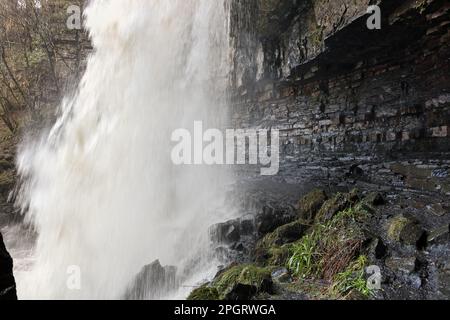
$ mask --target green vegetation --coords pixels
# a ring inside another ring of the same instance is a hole
[[[210,301],[215,300],[219,300],[219,294],[216,288],[208,286],[209,285],[204,285],[192,291],[192,292],[187,299],[188,300],[193,300],[206,301],[206,300]]]
[[[265,292],[262,288],[262,284],[266,279],[271,280],[272,271],[287,268],[293,281],[288,283],[277,282],[283,289],[295,294],[304,293],[311,299],[348,299],[353,297],[364,298],[371,298],[372,292],[367,286],[367,281],[365,277],[365,268],[369,261],[363,250],[363,243],[367,238],[362,228],[368,220],[376,211],[374,206],[382,200],[380,195],[372,195],[366,199],[360,199],[356,190],[346,194],[338,193],[326,202],[319,191],[312,191],[324,202],[321,208],[317,208],[308,212],[314,215],[314,211],[322,211],[328,219],[316,221],[309,229],[301,219],[292,222],[278,228],[273,232],[267,235],[257,243],[255,250],[255,259],[258,265],[248,264],[233,265],[223,271],[208,285],[195,290],[191,295],[192,299],[204,299],[208,297],[224,299],[237,284],[255,286],[258,297]],[[317,199],[313,194],[302,199]],[[312,208],[305,204],[304,208]]]
[[[236,284],[250,285],[255,287],[258,292],[260,291],[262,284],[265,279],[271,279],[271,272],[269,268],[261,268],[251,264],[241,264],[232,266],[224,271],[216,277],[213,282],[196,289],[192,292],[188,298],[190,300],[213,300],[224,299],[229,292],[234,288]]]
[[[306,195],[299,201],[298,206],[298,213],[300,221],[308,225],[313,223],[316,214],[320,209],[324,202],[328,199],[326,194],[323,190],[315,189]]]
[[[365,214],[362,210],[358,210],[352,207],[336,214],[334,218],[327,223],[323,224],[316,224],[310,232],[292,246],[292,253],[288,263],[289,270],[296,276],[300,278],[321,277],[328,279],[332,279],[334,275],[342,271],[354,257],[359,250],[364,236],[356,222],[360,215]]]
[[[372,292],[367,286],[367,280],[365,277],[365,268],[367,264],[367,256],[361,255],[353,262],[342,272],[336,275],[333,282],[332,286],[330,288],[330,295],[336,297],[343,297],[348,294],[355,290],[364,297],[367,298],[371,296]]]
[[[304,277],[317,275],[319,268],[320,261],[318,263],[319,254],[317,253],[318,239],[318,232],[313,231],[312,233],[305,236],[298,242],[293,245],[291,249],[292,255],[289,259],[288,263],[288,267],[294,276],[300,277]]]
[[[234,285],[238,283],[246,285],[252,285],[258,288],[261,284],[262,281],[266,278],[270,278],[271,274],[269,269],[265,268],[260,268],[250,264],[248,265],[238,265],[231,268],[222,273],[217,280],[213,281],[213,285],[218,289],[219,295],[223,298],[229,290],[233,288]]]
[[[400,236],[402,231],[409,222],[409,220],[405,217],[401,215],[400,215],[391,219],[389,223],[388,234],[389,239],[393,240],[394,241],[398,241],[400,240]]]

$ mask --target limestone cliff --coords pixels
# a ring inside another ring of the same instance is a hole
[[[450,185],[448,180],[450,141],[448,131],[450,119],[450,58],[449,40],[450,4],[441,0],[408,1],[320,0],[262,0],[244,1],[236,0],[234,5],[233,42],[235,46],[233,122],[237,127],[263,127],[280,129],[282,137],[282,175],[296,182],[310,176],[328,181],[332,178],[337,183],[349,183],[348,176],[359,175],[367,182],[391,187],[410,188],[448,194]],[[377,3],[381,9],[382,30],[368,30],[367,25],[367,7]]]

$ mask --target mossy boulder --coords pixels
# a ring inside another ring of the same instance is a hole
[[[297,207],[298,207],[298,218],[306,224],[312,224],[314,220],[316,213],[319,211],[323,204],[328,198],[326,194],[323,190],[319,189],[315,189],[309,193],[299,200]]]
[[[387,235],[390,240],[396,242],[400,242],[407,245],[419,245],[420,240],[426,236],[425,232],[418,222],[402,215],[398,215],[390,220],[388,223]]]
[[[273,232],[267,235],[261,240],[263,246],[268,247],[276,245],[280,246],[298,240],[304,235],[308,228],[302,221],[298,220],[282,226],[278,228]]]
[[[352,192],[348,193],[339,193],[335,194],[332,198],[326,201],[322,206],[315,218],[315,224],[321,224],[325,223],[333,218],[337,213],[342,211],[348,208],[357,202],[359,198],[357,190],[353,190]]]
[[[210,301],[215,300],[219,300],[219,293],[217,289],[206,284],[192,291],[190,295],[188,296],[187,300]]]
[[[271,271],[267,268],[262,268],[249,264],[245,264],[241,265],[236,265],[223,272],[213,281],[212,285],[217,289],[220,299],[230,299],[235,300],[236,297],[242,299],[243,297],[239,295],[239,292],[242,288],[242,292],[251,292],[253,296],[259,293],[268,292],[270,293],[272,284]],[[247,289],[254,288],[254,290],[244,290],[244,286]],[[244,297],[248,299],[252,297]]]
[[[398,215],[390,220],[388,223],[388,226],[387,235],[390,240],[396,242],[400,241],[400,235],[405,226],[410,222],[408,218],[407,218],[402,215]]]
[[[275,265],[283,265],[289,254],[289,248],[288,244],[292,243],[300,239],[305,234],[309,227],[302,222],[298,220],[282,226],[278,228],[273,232],[268,234],[257,243],[255,250],[255,261],[261,264],[274,266]]]
[[[293,244],[287,244],[280,247],[273,247],[268,250],[268,254],[267,265],[270,266],[282,266],[286,265],[288,259],[289,259],[291,251],[292,245]]]
[[[290,251],[292,247],[292,244],[286,244],[282,246],[272,246],[267,248],[265,247],[256,247],[254,258],[256,263],[262,265],[271,267],[272,266],[285,266],[290,256]]]

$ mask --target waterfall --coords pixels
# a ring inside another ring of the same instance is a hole
[[[164,265],[175,266],[181,282],[200,278],[214,264],[208,252],[207,229],[211,224],[223,219],[227,211],[220,208],[225,199],[224,190],[231,179],[225,168],[198,166],[175,166],[171,160],[171,133],[178,128],[191,129],[195,120],[202,120],[205,127],[222,128],[227,115],[226,91],[229,77],[229,4],[227,0],[125,0],[115,1],[97,0],[91,1],[85,12],[86,23],[94,48],[83,77],[74,96],[65,98],[61,105],[61,114],[54,126],[42,139],[22,145],[18,159],[18,170],[23,180],[19,200],[28,220],[34,227],[38,235],[34,250],[34,263],[30,271],[18,276],[18,293],[21,298],[104,299],[121,299],[142,267],[158,259]],[[70,287],[71,277],[80,275],[79,288]]]

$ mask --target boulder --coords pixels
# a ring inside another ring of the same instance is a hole
[[[420,246],[423,239],[426,239],[426,233],[417,221],[413,220],[402,215],[398,215],[390,220],[388,223],[387,235],[390,240],[395,242],[399,242],[403,244]]]
[[[226,294],[224,298],[224,300],[235,301],[242,301],[249,300],[254,297],[258,290],[256,286],[239,283],[236,283]]]
[[[293,207],[283,207],[271,206],[265,205],[262,212],[256,215],[255,220],[256,230],[260,236],[272,232],[277,228],[281,226],[291,222],[297,219],[297,215]]]
[[[177,271],[176,267],[170,266],[162,266],[158,259],[142,269],[136,277],[132,285],[128,290],[126,295],[126,299],[131,300],[139,300],[158,299],[177,288],[177,280],[176,275]]]
[[[338,193],[333,197],[325,202],[317,214],[315,218],[315,222],[319,224],[325,223],[333,218],[337,213],[346,209],[355,203],[359,198],[356,191],[351,191],[353,192],[345,194],[341,193]]]
[[[298,211],[297,209],[299,219],[303,221],[306,224],[312,224],[314,220],[316,213],[319,211],[323,204],[328,198],[326,194],[323,190],[319,189],[315,189],[309,193],[299,200],[297,207],[298,207]]]
[[[275,282],[282,283],[290,283],[292,280],[292,278],[289,272],[286,268],[280,268],[272,272],[272,277]]]
[[[188,296],[187,300],[200,301],[207,301],[218,300],[219,298],[219,294],[216,288],[209,286],[209,284],[206,284],[192,291],[190,295]]]
[[[282,226],[278,228],[273,232],[268,234],[257,243],[254,252],[254,261],[260,264],[277,265],[283,265],[285,260],[287,260],[289,253],[288,245],[302,238],[308,229],[309,227],[302,222],[298,220]]]
[[[385,263],[388,268],[394,271],[399,271],[408,274],[412,273],[415,269],[416,263],[416,259],[414,256],[410,257],[397,257],[393,256],[395,257],[390,257],[386,259]]]
[[[255,227],[255,220],[251,218],[244,217],[242,218],[236,219],[214,225],[209,229],[210,237],[215,244],[233,244],[239,241],[246,236],[250,236],[254,233]]]
[[[446,224],[446,225],[441,226],[434,229],[428,234],[427,242],[432,245],[436,245],[449,243],[450,239],[450,226]]]
[[[16,287],[15,280],[13,274],[13,261],[5,246],[1,232],[0,235],[0,300],[17,300]]]
[[[305,234],[309,227],[305,225],[302,221],[297,220],[288,224],[279,227],[273,232],[267,235],[260,241],[260,245],[267,248],[275,245],[280,246],[297,241]]]
[[[257,294],[264,293],[272,293],[273,283],[270,270],[249,264],[245,265],[234,264],[219,273],[211,284],[217,290],[221,299],[230,300],[248,300],[252,298]]]

